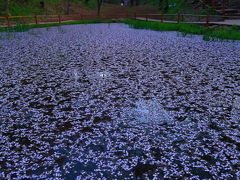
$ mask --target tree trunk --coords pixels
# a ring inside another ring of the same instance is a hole
[[[139,0],[136,0],[135,3],[136,6],[140,5],[139,4]]]
[[[165,0],[165,7],[164,8],[165,12],[167,12],[169,8],[169,5],[168,0]]]
[[[159,0],[159,10],[162,10],[162,4],[163,4],[162,0]]]
[[[9,15],[9,8],[10,0],[4,0],[3,9],[3,14],[5,15]]]
[[[99,17],[100,16],[100,12],[102,3],[102,0],[97,0],[97,16]]]
[[[133,6],[134,4],[134,0],[130,0],[130,5]]]
[[[66,5],[66,14],[69,15],[70,13],[70,1],[72,0],[67,0]]]

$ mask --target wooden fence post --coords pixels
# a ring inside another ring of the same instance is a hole
[[[209,25],[209,15],[207,15],[206,18],[206,23],[205,25],[208,29]]]
[[[23,24],[25,23],[25,19],[27,19],[22,16],[20,19],[20,23]]]
[[[146,13],[146,21],[148,21],[148,15]]]
[[[222,14],[225,15],[225,0],[223,0],[221,5],[222,7]]]
[[[134,16],[135,21],[136,20],[137,16],[135,11]]]
[[[59,14],[58,17],[59,24],[61,24],[61,16]]]
[[[216,4],[215,0],[211,0],[211,4],[214,10],[216,8]]]
[[[200,15],[198,15],[198,21],[202,20],[201,19]]]
[[[164,14],[161,14],[161,22],[165,21],[164,20]]]
[[[9,26],[10,28],[10,25],[9,16],[7,14],[6,19],[8,28]]]
[[[38,18],[36,14],[35,15],[35,23],[38,24]]]
[[[202,0],[202,8],[205,8],[206,2],[206,0]]]
[[[177,17],[177,22],[180,23],[180,14],[178,12]]]

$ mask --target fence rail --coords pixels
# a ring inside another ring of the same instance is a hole
[[[22,16],[0,16],[0,26],[10,27],[19,24],[34,24],[53,23],[53,22],[57,23],[61,23],[65,21],[89,20],[94,19],[121,19],[125,18],[136,19],[147,20],[145,21],[152,20],[162,22],[170,22],[177,23],[184,22],[189,23],[202,24],[208,27],[208,26],[217,22],[223,22],[224,19],[240,19],[240,16],[236,16],[214,15],[207,15],[185,14],[141,14],[136,12],[134,13],[130,13],[128,12],[124,14],[101,14],[101,16],[98,16],[94,14],[83,14],[61,15],[44,15]],[[240,27],[240,22],[239,25]]]

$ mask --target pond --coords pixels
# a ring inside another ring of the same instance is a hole
[[[240,147],[240,106],[240,42],[214,41],[203,41],[201,36],[184,36],[176,32],[161,32],[131,29],[126,24],[114,24],[76,25],[31,30],[23,33],[1,33],[0,50],[0,177],[4,179],[22,178],[41,179],[93,179],[97,178],[118,179],[123,178],[127,179],[146,178],[154,179],[171,178],[191,178],[236,179],[240,177],[239,163]]]

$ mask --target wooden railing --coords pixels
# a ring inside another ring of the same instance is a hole
[[[204,15],[186,14],[137,14],[135,15],[136,19],[137,19],[149,21],[169,22],[176,23],[181,23],[179,22],[188,23],[199,24],[204,25],[207,27],[210,25],[218,24],[221,25],[232,25],[229,23],[224,22],[224,20],[229,19],[238,19],[239,21],[238,25],[240,26],[240,16],[235,16],[217,15]]]
[[[126,14],[103,14],[100,16],[95,15],[97,14],[82,14],[62,15],[43,15],[23,16],[0,16],[0,26],[4,26],[8,27],[17,25],[18,24],[37,24],[50,23],[54,22],[57,23],[61,23],[67,21],[89,20],[96,19],[114,19],[129,18],[133,18],[134,16],[134,14],[124,13]]]
[[[161,22],[169,22],[178,23],[182,22],[189,23],[202,24],[208,27],[208,26],[214,22],[220,22],[227,18],[231,18],[240,19],[240,16],[232,16],[210,15],[205,15],[183,14],[148,14],[130,13],[126,13],[124,14],[103,14],[100,16],[98,16],[94,14],[83,14],[61,15],[44,15],[22,16],[12,16],[0,17],[0,26],[10,27],[19,24],[35,24],[54,23],[52,22],[61,24],[62,22],[71,21],[85,20],[98,19],[127,19],[125,18],[132,19],[149,20],[153,20]]]

